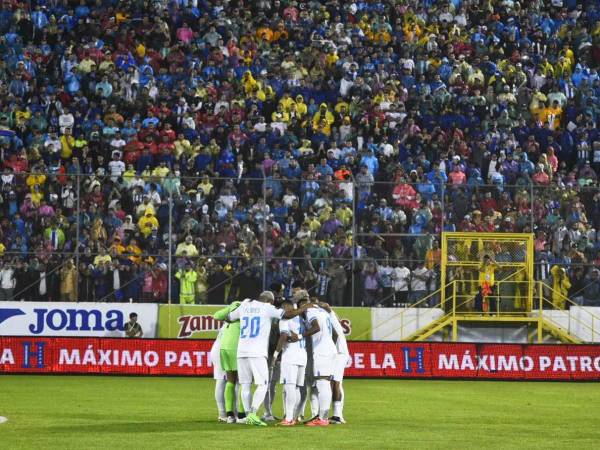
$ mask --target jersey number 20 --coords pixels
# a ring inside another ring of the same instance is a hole
[[[240,338],[252,338],[256,337],[259,333],[260,329],[260,316],[255,316],[250,319],[247,317],[243,317],[240,332]]]

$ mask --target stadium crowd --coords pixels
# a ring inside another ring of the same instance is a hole
[[[0,145],[2,165],[0,201],[0,300],[167,301],[170,263],[173,267],[172,301],[220,303],[281,281],[288,289],[299,280],[333,304],[388,304],[414,301],[439,287],[439,235],[443,230],[535,232],[536,278],[553,280],[554,266],[565,268],[570,284],[568,295],[586,304],[600,304],[600,189],[600,135],[597,127],[600,110],[600,6],[596,0],[463,0],[259,1],[226,0],[130,1],[4,0],[0,14]]]

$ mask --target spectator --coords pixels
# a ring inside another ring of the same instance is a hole
[[[431,274],[430,270],[426,268],[425,261],[418,263],[416,267],[412,270],[411,275],[411,284],[410,303],[414,304],[426,297],[427,293],[427,289]],[[426,306],[426,304],[421,304],[418,306],[422,307]]]
[[[312,259],[293,265],[294,278],[315,280],[327,258],[311,256],[315,238],[340,258],[354,258],[355,270],[348,284],[362,291],[364,259],[387,253],[435,264],[434,242],[444,230],[475,231],[545,232],[552,255],[536,248],[537,269],[562,263],[572,279],[574,266],[584,267],[583,281],[592,276],[598,245],[598,178],[600,147],[597,116],[598,59],[597,4],[588,0],[560,4],[495,2],[465,5],[432,1],[424,8],[415,0],[344,5],[318,0],[304,9],[284,2],[249,2],[245,14],[238,14],[239,2],[224,2],[215,9],[159,0],[147,5],[137,2],[85,2],[72,11],[58,2],[35,2],[4,9],[1,24],[3,66],[0,82],[6,92],[0,101],[0,141],[2,165],[0,250],[48,269],[45,296],[58,297],[61,279],[50,269],[67,256],[79,256],[78,276],[113,290],[116,263],[123,293],[135,272],[145,293],[155,282],[163,300],[170,277],[157,265],[168,262],[168,248],[179,249],[189,235],[194,236],[184,258],[196,258],[209,286],[212,279],[244,272],[252,260],[272,258],[287,271],[284,236],[299,239],[294,254]],[[365,232],[383,235],[386,244],[379,248]],[[574,248],[568,235],[575,222],[580,233]],[[104,274],[95,258],[112,261]],[[223,266],[221,273],[208,266],[209,257]],[[22,20],[30,14],[35,34]],[[214,299],[224,302],[225,290]]]
[[[77,301],[77,269],[74,265],[73,260],[69,259],[64,266],[60,271],[60,287],[61,301],[68,301],[72,302]]]
[[[195,291],[197,278],[198,275],[196,271],[193,270],[193,265],[189,262],[185,264],[185,269],[180,269],[176,272],[175,277],[179,280],[180,284],[180,288],[179,289],[180,295],[179,299],[181,304],[194,304],[196,295]]]
[[[565,309],[571,283],[565,268],[556,265],[551,268],[552,292],[552,304],[558,309]]]
[[[15,271],[12,264],[5,260],[2,263],[2,268],[0,271],[0,297],[2,301],[11,301],[15,298],[13,297],[14,291],[16,284]]]

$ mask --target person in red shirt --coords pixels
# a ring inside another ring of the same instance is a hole
[[[465,173],[461,171],[460,167],[457,164],[453,169],[448,176],[450,183],[455,185],[464,184],[466,183],[466,177]]]
[[[539,166],[541,165],[537,165],[535,169],[535,173],[533,174],[532,179],[536,184],[547,185],[550,183],[550,179],[549,175],[544,172],[542,167]]]
[[[495,210],[493,211],[498,210],[498,206],[496,200],[492,197],[492,193],[490,192],[486,192],[484,197],[480,202],[480,206],[482,211],[484,215],[487,215],[490,211]]]

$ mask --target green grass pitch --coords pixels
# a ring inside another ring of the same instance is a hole
[[[8,417],[8,422],[0,425],[0,449],[85,449],[108,448],[149,449],[295,449],[330,448],[334,449],[435,448],[445,449],[532,448],[591,449],[600,446],[600,390],[597,384],[444,381],[346,380],[345,385],[347,401],[345,411],[347,425],[313,429],[302,426],[284,429],[274,426],[264,428],[216,423],[213,380],[206,378],[113,377],[76,376],[1,376],[0,381],[0,416]],[[277,413],[282,409],[279,394],[276,399]]]

